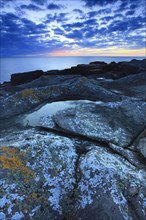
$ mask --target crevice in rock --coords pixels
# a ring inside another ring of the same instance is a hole
[[[69,203],[68,205],[69,209],[66,211],[62,220],[75,220],[76,218],[76,211],[75,204],[77,196],[77,191],[79,183],[81,179],[82,174],[80,173],[79,166],[80,158],[88,152],[88,150],[85,150],[81,152],[81,150],[80,152],[76,146],[76,150],[77,158],[75,163],[74,176],[75,182],[71,193],[70,194],[68,198]]]
[[[144,126],[144,127],[137,135],[136,137],[135,135],[135,137],[131,142],[127,148],[130,149],[128,148],[132,145],[137,145],[138,139],[141,135],[143,133],[146,131],[146,126]],[[135,149],[135,151],[136,151],[136,150]]]
[[[128,202],[128,206],[130,211],[131,211],[132,215],[134,218],[134,220],[138,220],[142,219],[137,210],[135,206],[133,205],[131,200],[127,198],[126,198]]]
[[[67,137],[72,139],[76,138],[80,140],[81,141],[87,141],[94,144],[105,148],[108,149],[109,152],[113,154],[116,154],[122,157],[135,167],[138,167],[134,164],[136,163],[132,163],[131,160],[130,160],[125,156],[119,152],[111,148],[109,144],[103,141],[100,141],[92,139],[83,135],[82,135],[75,133],[67,131],[62,129],[57,125],[56,124],[56,128],[48,128],[40,126],[33,127],[39,130],[40,131],[44,131],[49,132],[62,136]],[[146,160],[140,153],[136,152],[137,154],[137,159],[139,159],[141,163],[142,167],[140,168],[142,168],[146,167],[145,164],[146,164]],[[80,149],[82,151],[83,151],[83,147],[82,150]],[[126,150],[125,148],[124,150]],[[128,150],[130,150],[129,148]]]

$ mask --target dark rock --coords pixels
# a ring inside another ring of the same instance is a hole
[[[90,64],[96,64],[103,65],[108,64],[102,61],[96,61],[94,62],[90,62]],[[115,62],[114,61],[114,63],[115,63]]]
[[[135,150],[136,149],[137,149],[139,153],[140,152],[146,159],[146,130],[144,130],[136,139],[133,144]]]
[[[116,80],[110,81],[103,81],[97,82],[99,85],[104,87],[105,88],[112,90],[113,92],[123,94],[123,95],[138,98],[140,100],[146,100],[146,72],[139,72],[141,73],[134,74],[127,76],[121,78]]]
[[[40,77],[40,76],[44,74],[45,73],[41,70],[37,70],[35,71],[20,73],[16,73],[11,75],[11,84],[13,85],[17,85],[29,82],[35,79]]]

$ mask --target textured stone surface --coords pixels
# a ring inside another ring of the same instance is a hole
[[[1,212],[0,213],[1,219],[36,219],[40,220],[45,219],[60,220],[64,218],[68,220],[73,219],[93,219],[98,220],[110,218],[114,220],[119,219],[124,219],[141,220],[145,219],[146,213],[146,183],[145,185],[146,172],[142,169],[138,169],[121,156],[117,155],[101,145],[97,145],[93,144],[88,141],[77,141],[77,139],[72,139],[56,135],[43,131],[37,131],[34,129],[30,129],[10,134],[1,139],[0,156],[0,172],[1,176],[0,181],[1,188],[0,201]],[[86,149],[84,151],[77,149],[79,147]],[[76,151],[81,152],[77,155]]]
[[[95,140],[99,140],[107,142],[110,142],[122,147],[127,147],[139,133],[143,130],[146,123],[145,115],[146,111],[146,104],[143,102],[136,102],[128,100],[123,101],[115,103],[113,102],[105,104],[106,103],[98,104],[85,104],[78,106],[75,108],[71,108],[63,111],[59,111],[54,117],[54,119],[57,125],[65,130],[83,135]]]
[[[83,99],[95,100],[108,101],[114,100],[117,101],[121,99],[119,96],[105,89],[100,86],[97,85],[90,80],[84,77],[79,78],[71,83],[68,79],[68,83],[62,83],[62,85],[54,85],[31,88],[27,88],[17,92],[11,95],[5,96],[1,99],[0,113],[0,119],[7,118],[9,118],[15,115],[21,114],[34,108],[47,101],[51,102],[59,100]]]
[[[146,128],[138,137],[136,140],[134,144],[136,149],[146,158]]]
[[[97,83],[100,85],[115,92],[125,96],[134,97],[140,100],[146,100],[146,72],[142,72],[137,74],[127,76],[117,80],[109,81],[104,81]]]
[[[39,133],[32,130],[28,130],[16,133],[1,139],[0,158],[0,187],[1,185],[0,200],[1,215],[6,217],[1,219],[49,219],[61,219],[66,211],[69,198],[74,186],[75,180],[74,175],[75,169],[75,165],[77,157],[74,146],[71,140],[67,138],[46,133]]]
[[[94,148],[84,156],[80,158],[78,171],[80,176],[78,186],[76,190],[76,194],[77,198],[75,202],[75,207],[77,207],[77,213],[78,219],[89,219],[93,220],[110,219],[116,220],[117,219],[145,219],[146,213],[146,186],[145,182],[146,174],[144,171],[136,169],[136,168],[123,158],[115,154],[112,154],[105,149],[96,146],[94,150]],[[132,209],[134,205],[135,209]]]
[[[144,129],[146,124],[145,81],[145,60],[141,61],[133,60],[130,62],[124,62],[107,64],[103,62],[96,62],[86,65],[79,65],[68,70],[56,71],[48,71],[37,78],[32,74],[28,80],[22,78],[27,76],[27,72],[21,79],[21,75],[17,75],[13,82],[4,84],[0,86],[0,113],[1,124],[0,128],[1,134],[0,143],[0,220],[25,220],[29,219],[44,220],[104,220],[108,219],[117,220],[141,220],[146,219],[146,158],[145,133]],[[51,102],[59,100],[69,100],[72,99],[85,99],[86,101],[72,106],[72,108],[65,109],[51,115],[49,108],[44,117],[30,128],[31,124],[24,123],[25,112],[31,112],[31,115],[35,114],[35,110],[47,102]],[[12,87],[12,83],[21,83]],[[87,99],[94,101],[88,103]],[[19,78],[18,82],[14,82]]]

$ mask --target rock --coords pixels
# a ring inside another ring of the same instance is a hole
[[[140,152],[146,159],[146,130],[144,130],[137,138],[134,143],[135,149],[137,149],[139,153]]]
[[[79,180],[75,195],[76,219],[86,220],[91,219],[91,220],[112,219],[114,220],[119,219],[135,219],[139,220],[145,219],[146,215],[146,203],[145,205],[146,196],[145,192],[146,188],[145,181],[146,174],[143,170],[138,170],[123,158],[115,154],[111,154],[105,149],[97,146],[89,152],[84,156],[81,157],[79,161],[79,166],[78,170]]]
[[[137,102],[126,100],[122,102],[113,103],[113,102],[105,104],[106,103],[92,104],[85,104],[75,107],[77,108],[72,108],[58,112],[54,117],[55,122],[58,126],[67,131],[85,136],[95,140],[104,141],[108,143],[109,142],[124,148],[128,147],[138,134],[143,130],[146,123],[145,115],[146,111],[146,104],[143,102]]]
[[[45,73],[41,70],[37,70],[35,71],[20,73],[16,73],[11,75],[11,84],[13,85],[17,85],[25,83],[33,80],[40,77],[40,76],[44,74]]]
[[[146,79],[146,74],[145,72],[141,72],[139,73],[134,75],[130,75],[117,80],[111,81],[102,81],[98,82],[98,85],[102,86],[107,89],[109,89],[116,93],[119,93],[126,96],[138,98],[140,100],[146,100],[146,89],[145,85]]]
[[[111,78],[115,79],[119,79],[125,76],[136,74],[142,71],[146,70],[146,64],[145,60],[143,60],[139,62],[126,62],[112,63],[105,65],[102,70],[104,74],[105,72],[108,73],[108,72],[112,73],[113,77]]]
[[[146,207],[145,203],[146,197],[146,183],[145,185],[146,172],[133,166],[124,158],[112,152],[101,145],[96,145],[92,143],[68,138],[42,131],[37,131],[34,129],[29,129],[18,132],[14,132],[0,139],[2,144],[0,151],[0,166],[1,180],[0,178],[1,194],[0,205],[1,209],[0,216],[5,219],[36,219],[40,220],[45,219],[59,220],[64,219],[98,220],[103,219],[121,219],[143,220],[146,216]],[[83,151],[81,148],[77,151],[81,154],[77,155],[75,147],[82,146],[87,151]]]
[[[128,160],[131,164],[137,167],[142,168],[146,168],[146,163],[145,163],[146,161],[144,160],[143,159],[138,153],[129,149],[123,149],[123,148],[111,143],[109,143],[110,148],[114,150],[117,154],[118,153]]]
[[[140,60],[134,59],[130,61],[129,64],[130,65],[136,66],[142,69],[146,69],[146,59]]]
[[[0,199],[1,216],[5,216],[5,219],[36,219],[40,220],[45,219],[63,219],[64,213],[68,212],[68,204],[70,201],[70,196],[73,190],[75,181],[75,165],[77,157],[74,146],[71,140],[67,138],[43,132],[39,133],[33,129],[20,132],[14,133],[2,139],[1,140],[2,146],[0,149],[0,172],[1,176],[0,181],[1,192]]]
[[[31,88],[22,89],[19,91],[13,94],[8,96],[4,96],[1,100],[0,113],[1,111],[0,118],[0,119],[9,118],[19,114],[25,113],[25,112],[30,110],[40,105],[45,102],[49,102],[66,100],[80,99],[91,100],[112,101],[117,101],[121,99],[121,97],[108,90],[101,87],[96,84],[91,80],[86,78],[87,77],[82,77],[75,79],[71,79],[66,82],[62,82],[62,84],[58,85],[54,85],[46,86]]]
[[[95,62],[85,65],[79,65],[68,70],[58,71],[40,71],[40,75],[35,74],[36,72],[12,75],[12,83],[0,85],[0,98],[1,102],[0,109],[1,130],[0,163],[0,220],[10,219],[15,220],[21,219],[52,220],[74,220],[78,219],[83,220],[104,220],[108,219],[117,220],[141,220],[146,219],[146,167],[145,134],[144,130],[146,123],[145,82],[145,60],[141,61],[133,60],[130,62],[124,62],[107,64],[102,62]],[[26,127],[19,122],[24,120],[25,112],[32,112],[47,102],[53,102],[59,100],[75,100],[77,99],[92,100],[92,102],[78,104],[71,108],[58,111],[53,117],[49,113],[42,118],[38,127],[31,128],[27,123]]]

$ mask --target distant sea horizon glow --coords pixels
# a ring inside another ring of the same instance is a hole
[[[62,70],[68,68],[70,68],[79,64],[87,64],[91,62],[102,61],[107,62],[105,63],[116,62],[127,62],[132,60],[133,59],[137,59],[141,60],[145,58],[144,56],[40,56],[42,57],[28,56],[23,57],[18,56],[20,57],[15,57],[1,58],[0,61],[0,83],[2,83],[6,81],[10,81],[10,75],[16,73],[20,73],[38,70],[48,71],[51,70]]]

